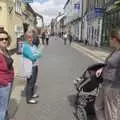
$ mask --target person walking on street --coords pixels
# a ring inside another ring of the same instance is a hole
[[[6,114],[8,111],[8,106],[10,98],[12,87],[13,82],[14,78],[13,60],[10,56],[9,52],[8,52],[7,48],[10,44],[11,43],[11,39],[8,33],[3,29],[4,30],[0,30],[0,120],[7,120],[5,119],[9,117],[5,115],[8,115]]]
[[[47,30],[45,33],[46,45],[50,44],[49,43],[49,34]]]
[[[120,118],[120,29],[113,29],[110,36],[110,41],[109,41],[111,46],[115,48],[115,50],[110,54],[106,60],[104,68],[100,69],[96,72],[96,76],[98,76],[98,78],[101,74],[103,78],[103,83],[101,88],[100,89],[98,96],[96,98],[95,104],[95,108],[97,120],[119,120]]]
[[[45,32],[42,32],[42,37],[41,35],[42,39],[42,45],[44,45],[45,37]]]
[[[36,71],[36,67],[34,66],[36,61],[40,59],[41,53],[35,50],[35,47],[32,42],[33,40],[31,31],[27,31],[25,35],[26,37],[23,47],[23,51],[24,65],[25,73],[27,78],[26,93],[26,100],[28,104],[36,104],[37,102],[38,101],[34,99],[37,97],[39,96],[34,93],[36,91],[34,91],[36,80],[37,75]]]
[[[70,45],[72,42],[72,36],[70,32],[69,31],[68,38]]]
[[[67,41],[67,37],[68,37],[66,32],[65,31],[63,38],[64,36],[64,44],[65,46]]]

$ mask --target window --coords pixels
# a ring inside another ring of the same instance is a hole
[[[96,8],[98,8],[98,0],[96,0]]]
[[[15,12],[19,13],[21,16],[22,12],[21,5],[21,1],[20,0],[16,0],[15,7]]]
[[[23,26],[15,25],[15,29],[16,37],[19,38],[22,34],[23,36]]]

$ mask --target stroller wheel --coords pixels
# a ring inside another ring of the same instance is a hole
[[[81,106],[80,105],[77,109],[77,110],[73,115],[73,116],[72,120],[87,120],[87,115],[85,109]]]

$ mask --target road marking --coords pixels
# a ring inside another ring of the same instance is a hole
[[[91,56],[89,51],[90,50],[88,50],[81,46],[73,43],[70,45],[75,49],[81,53],[82,53],[93,59],[94,61],[99,62],[103,62],[103,61],[96,58],[92,55]]]

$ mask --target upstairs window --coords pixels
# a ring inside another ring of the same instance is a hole
[[[21,0],[16,0],[15,7],[15,12],[21,15],[22,15],[22,10],[21,7],[22,9],[21,4]]]

